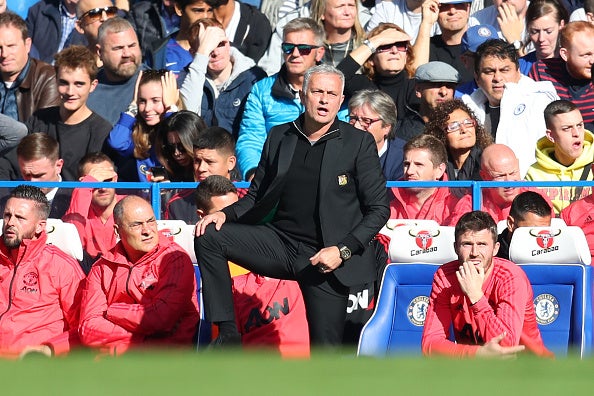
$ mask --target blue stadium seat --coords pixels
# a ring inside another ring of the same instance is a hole
[[[199,347],[209,345],[212,339],[212,328],[211,323],[205,320],[204,315],[204,306],[202,298],[201,285],[201,277],[199,267],[198,265],[194,264],[194,270],[196,279],[197,289],[197,295],[200,311],[200,323],[198,329],[197,346]]]

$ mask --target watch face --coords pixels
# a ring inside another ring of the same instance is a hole
[[[340,249],[340,255],[343,260],[346,260],[350,258],[351,256],[351,251],[345,246]]]

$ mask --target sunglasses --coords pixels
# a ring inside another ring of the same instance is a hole
[[[165,149],[172,154],[179,150],[180,153],[184,153],[185,151],[183,144],[179,143],[168,143],[164,145],[164,147]]]
[[[85,24],[90,24],[101,20],[104,12],[107,18],[112,18],[118,15],[118,11],[119,11],[118,7],[113,6],[103,7],[96,8],[89,10],[81,15],[78,19],[81,21],[86,18]]]
[[[408,48],[408,44],[410,44],[406,41],[402,41],[393,43],[389,44],[378,46],[376,52],[380,53],[387,52],[391,51],[394,46],[395,46],[398,52],[406,52]]]
[[[450,123],[447,124],[447,133],[451,133],[459,131],[462,127],[467,128],[468,128],[476,126],[475,120],[468,118],[461,121],[454,121]]]
[[[287,43],[283,42],[281,45],[282,50],[284,54],[289,55],[293,53],[296,47],[298,51],[301,56],[306,56],[310,54],[313,49],[315,49],[319,48],[319,46],[304,44],[297,44]]]

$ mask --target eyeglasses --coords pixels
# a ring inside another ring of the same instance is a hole
[[[406,52],[408,48],[408,41],[399,41],[401,42],[397,42],[389,44],[378,46],[376,52],[379,53],[387,52],[391,51],[393,47],[396,47],[397,51],[400,52]]]
[[[164,148],[168,151],[173,154],[174,153],[177,151],[181,152],[179,153],[184,153],[185,151],[185,149],[182,143],[168,143],[164,145]]]
[[[296,44],[283,42],[281,45],[281,48],[284,54],[289,55],[293,53],[296,47],[298,51],[301,56],[306,56],[310,54],[313,49],[315,49],[319,48],[319,46],[304,44]]]
[[[362,127],[367,128],[372,124],[378,121],[381,121],[381,118],[373,119],[366,117],[360,117],[353,115],[349,115],[349,123],[353,126],[356,122],[360,122],[359,123]]]
[[[135,222],[128,224],[127,225],[127,226],[130,230],[135,231],[141,230],[144,225],[148,227],[152,227],[156,226],[157,221],[155,217],[151,217],[151,218],[145,221],[141,222]]]
[[[102,7],[96,8],[89,10],[81,15],[77,20],[82,21],[86,18],[85,25],[87,25],[101,20],[104,12],[108,19],[117,16],[119,10],[118,7],[112,6]]]
[[[447,124],[447,133],[451,133],[458,132],[462,127],[467,128],[473,127],[476,126],[476,121],[470,118],[468,118],[461,121],[454,121]]]

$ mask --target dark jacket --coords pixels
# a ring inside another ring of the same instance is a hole
[[[406,142],[402,139],[397,137],[394,139],[387,140],[386,144],[388,145],[387,150],[380,158],[380,162],[384,176],[389,181],[394,181],[401,180],[403,176],[403,161],[404,157],[403,153],[403,149]]]
[[[17,104],[19,116],[19,121],[23,122],[27,121],[36,110],[59,105],[60,102],[57,87],[55,71],[51,65],[33,58],[29,58],[30,66],[26,76],[19,86],[16,95]]]
[[[128,14],[127,18],[132,24],[137,34],[143,55],[145,59],[147,55],[154,47],[154,46],[167,36],[167,34],[164,23],[160,15],[160,1],[138,1],[132,5]]]
[[[40,59],[51,64],[54,60],[54,56],[58,51],[62,30],[61,18],[59,8],[60,0],[41,0],[29,8],[26,20],[29,36],[39,53]],[[71,45],[79,45],[88,46],[87,39],[75,29],[73,29],[63,48],[65,48]]]
[[[410,106],[406,105],[406,111],[403,118],[398,121],[395,131],[395,135],[401,138],[406,141],[408,141],[415,137],[420,135],[424,132],[425,126],[425,122],[419,113]]]
[[[237,27],[235,36],[232,40],[233,46],[237,48],[245,55],[251,58],[257,63],[264,54],[268,46],[272,32],[269,20],[256,8],[250,5],[243,3],[239,3],[241,17]]]
[[[346,123],[336,120],[329,130],[338,135],[326,141],[319,178],[319,204],[318,209],[321,234],[324,246],[332,246],[343,242],[352,252],[354,256],[333,272],[342,285],[350,286],[375,280],[376,276],[375,250],[370,244],[379,230],[386,222],[389,216],[389,205],[385,182],[380,166],[375,143],[371,135],[360,131]],[[282,192],[285,178],[291,164],[303,118],[301,115],[297,120],[272,128],[264,146],[261,159],[247,194],[236,203],[223,209],[228,221],[237,221],[249,224],[256,224],[266,217],[275,207]],[[301,271],[300,266],[310,265],[308,261],[295,263],[296,271]]]

